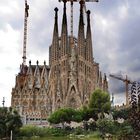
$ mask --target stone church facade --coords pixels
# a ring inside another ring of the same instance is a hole
[[[11,106],[17,109],[21,113],[19,114],[25,115],[28,119],[32,119],[36,118],[36,120],[44,119],[48,117],[48,115],[59,108],[67,107],[71,107],[77,109],[83,106],[88,104],[91,95],[96,88],[99,88],[105,91],[108,91],[108,84],[107,79],[104,73],[103,79],[99,68],[99,64],[94,61],[93,56],[92,40],[90,20],[90,11],[87,11],[87,21],[86,34],[85,31],[83,13],[83,7],[81,2],[80,5],[80,13],[78,30],[78,34],[77,38],[68,35],[67,17],[66,10],[66,2],[64,2],[63,14],[62,23],[61,35],[59,37],[58,20],[58,10],[59,9],[55,8],[55,15],[54,28],[52,40],[52,43],[49,48],[49,67],[44,61],[44,65],[39,65],[39,62],[37,61],[36,65],[32,65],[30,61],[28,66],[21,65],[21,69],[16,78],[16,82],[15,86],[12,90]]]

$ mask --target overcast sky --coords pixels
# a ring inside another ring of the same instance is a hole
[[[100,69],[108,75],[112,73],[125,76],[127,74],[131,80],[140,81],[140,7],[140,0],[100,0],[100,3],[87,3],[86,7],[91,10],[91,21],[93,40],[93,48],[94,58],[96,62],[100,63]],[[2,106],[2,99],[4,96],[6,101],[5,105],[10,107],[11,101],[11,94],[12,88],[15,84],[15,77],[17,73],[18,75],[20,65],[22,62],[23,34],[24,12],[24,0],[0,0],[0,106]],[[32,60],[32,64],[36,64],[36,61],[39,60],[39,64],[43,64],[45,59],[48,65],[48,50],[50,43],[51,45],[52,38],[54,19],[54,8],[57,7],[59,8],[59,34],[61,29],[62,14],[63,4],[58,2],[58,0],[28,0],[30,7],[29,13],[28,32],[27,55],[27,65],[30,59]],[[109,89],[110,93],[114,93],[115,99],[115,104],[122,104],[125,100],[125,87],[123,82],[118,80],[113,79],[108,76],[109,84]],[[77,30],[79,14],[79,5],[77,2],[74,6],[74,35],[77,36]],[[69,3],[67,3],[67,7],[68,23],[70,18],[70,12]],[[86,16],[85,18],[85,24],[86,22]]]

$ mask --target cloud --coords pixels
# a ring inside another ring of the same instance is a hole
[[[93,36],[94,48],[93,46],[94,54],[95,58],[100,64],[101,69],[105,71],[107,74],[112,73],[117,73],[122,70],[123,74],[124,75],[128,75],[130,79],[134,81],[140,79],[140,66],[139,62],[140,58],[139,52],[140,54],[140,42],[139,38],[140,34],[139,22],[140,18],[140,12],[138,6],[140,3],[138,0],[134,1],[130,1],[127,0],[123,1],[115,1],[111,2],[107,1],[102,1],[98,7],[96,7],[101,9],[97,10],[94,16],[94,32]],[[110,92],[114,92],[117,97],[116,98],[121,95],[125,95],[125,84],[120,81],[114,80],[109,78]],[[116,104],[120,101],[116,100],[115,102]],[[125,98],[123,98],[123,102],[125,102]]]
[[[0,85],[1,93],[2,93],[0,97],[0,101],[2,101],[2,98],[5,97],[6,97],[6,105],[10,106],[9,105],[11,99],[10,98],[10,93],[12,90],[12,86],[14,86],[15,76],[15,74],[18,72],[17,65],[21,62],[17,59],[21,56],[20,55],[18,51],[19,51],[18,44],[19,37],[18,39],[19,33],[20,32],[13,30],[13,28],[8,24],[6,24],[4,30],[0,30],[0,49],[1,47],[0,56],[0,66],[1,64],[0,73],[0,78],[1,76]]]

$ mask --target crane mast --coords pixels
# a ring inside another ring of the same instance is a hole
[[[128,79],[127,74],[125,79],[112,74],[110,74],[110,77],[112,77],[119,80],[123,81],[125,84],[126,98],[126,106],[130,105],[129,104],[128,93],[128,85],[134,83],[132,82]]]
[[[27,0],[25,0],[25,11],[24,24],[24,33],[23,46],[23,58],[22,56],[23,60],[23,66],[27,65],[26,64],[26,52],[27,38],[27,24],[29,13],[28,14],[29,6],[27,3]]]

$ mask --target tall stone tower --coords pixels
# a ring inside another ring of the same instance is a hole
[[[67,21],[66,6],[66,2],[64,1],[63,17],[62,22],[62,29],[60,38],[58,35],[58,10],[56,7],[55,12],[55,17],[54,30],[52,44],[50,47],[50,65],[49,90],[49,94],[52,104],[52,111],[53,111],[61,107],[70,107],[79,108],[84,105],[88,104],[91,93],[98,87],[106,91],[108,90],[108,85],[107,80],[105,75],[103,81],[102,79],[101,72],[99,72],[99,64],[95,62],[94,61],[93,56],[92,39],[90,21],[90,11],[87,11],[87,19],[86,36],[85,34],[85,30],[83,18],[83,5],[81,1],[80,4],[80,13],[78,31],[78,36],[75,40],[70,36],[68,36]]]
[[[62,20],[62,27],[61,34],[59,37],[58,20],[58,8],[54,8],[55,14],[54,28],[53,32],[52,43],[49,48],[49,66],[47,66],[45,62],[43,66],[39,64],[38,60],[36,65],[32,65],[30,60],[29,65],[24,68],[24,74],[20,72],[16,77],[16,84],[12,91],[12,107],[16,108],[29,119],[44,119],[52,112],[60,108],[66,107],[79,108],[83,106],[88,104],[91,95],[96,88],[99,88],[105,91],[108,91],[108,84],[107,79],[105,74],[102,79],[102,74],[99,69],[99,64],[94,61],[93,56],[92,35],[91,31],[90,18],[90,11],[87,11],[87,20],[86,35],[85,30],[83,18],[83,5],[80,1],[80,13],[78,30],[78,34],[77,38],[68,35],[68,30],[66,8],[66,2],[64,1],[63,15]]]

